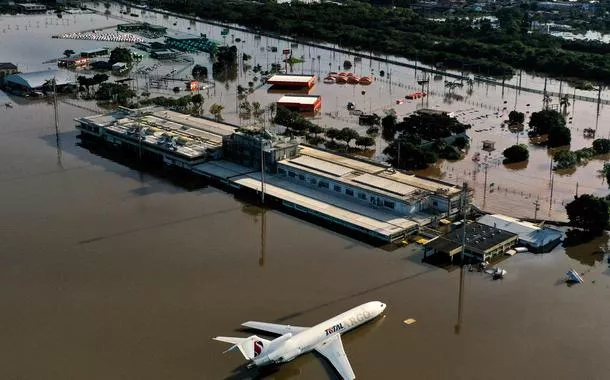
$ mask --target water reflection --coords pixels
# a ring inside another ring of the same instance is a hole
[[[608,245],[609,237],[607,233],[590,241],[578,244],[580,239],[587,238],[580,234],[569,232],[564,244],[566,255],[586,266],[592,267],[599,263],[603,262],[605,254],[608,250]]]

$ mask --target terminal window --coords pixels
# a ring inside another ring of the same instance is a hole
[[[285,176],[286,175],[286,171],[284,169],[280,168],[278,168],[278,174]]]
[[[364,200],[368,199],[367,198],[367,195],[365,193],[359,192],[358,194],[358,198]]]
[[[352,189],[347,189],[346,187],[345,192],[345,194],[353,197],[354,195],[354,193]]]
[[[290,172],[289,170],[288,175],[289,177],[294,178],[296,177],[296,174],[294,172]]]
[[[319,181],[318,186],[322,188],[327,188],[328,190],[329,186],[329,183],[324,181]]]
[[[341,192],[341,187],[337,185],[334,185],[334,191],[339,192]]]
[[[305,176],[303,174],[299,174],[298,176],[300,180],[305,180]]]
[[[395,202],[391,202],[391,201],[384,200],[383,204],[384,204],[385,207],[393,209],[395,208]]]

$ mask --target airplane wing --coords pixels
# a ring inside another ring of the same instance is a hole
[[[335,368],[343,379],[347,380],[351,380],[355,379],[355,375],[352,369],[345,352],[339,335],[335,335],[321,343],[315,350],[325,357]]]
[[[283,335],[287,333],[291,333],[295,334],[307,329],[307,327],[292,326],[288,325],[277,324],[262,322],[253,321],[249,321],[241,324],[244,326],[250,328],[269,332],[280,335]]]

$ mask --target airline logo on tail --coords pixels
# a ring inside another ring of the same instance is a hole
[[[259,356],[263,350],[264,346],[262,341],[254,341],[254,356],[255,358]]]

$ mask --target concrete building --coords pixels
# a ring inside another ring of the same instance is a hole
[[[6,62],[0,62],[0,78],[12,74],[17,73],[18,69],[17,66],[12,63]]]
[[[58,70],[44,70],[42,71],[7,75],[4,79],[5,85],[12,92],[20,94],[26,94],[42,90],[51,80],[55,79],[57,88],[59,92],[63,91],[66,87],[73,85],[75,82],[73,74],[66,71]]]
[[[293,111],[307,113],[315,113],[320,111],[322,103],[322,98],[318,95],[283,95],[277,102],[277,107],[285,108]]]
[[[99,49],[94,49],[83,51],[80,54],[81,57],[88,58],[92,58],[102,56],[106,56],[110,55],[109,49],[107,48],[97,48]]]
[[[461,227],[429,241],[425,244],[424,257],[427,258],[429,254],[436,254],[447,255],[452,262],[455,256],[459,257],[461,253],[464,229],[466,232],[465,257],[469,258],[476,261],[486,261],[496,256],[504,254],[508,250],[517,244],[518,238],[517,234],[492,227],[477,222],[467,223],[465,228]]]
[[[264,152],[264,159],[266,171],[274,173],[277,171],[277,165],[279,161],[288,157],[294,157],[297,153],[298,143],[294,140],[273,134],[269,131],[264,131],[264,139],[262,148],[260,130],[250,130],[242,128],[231,135],[227,136],[223,139],[223,150],[224,158],[242,165],[260,170],[261,166],[261,151]]]
[[[451,217],[459,212],[461,193],[459,188],[451,185],[400,173],[386,167],[308,147],[301,147],[298,157],[286,159],[278,162],[277,175],[306,187],[370,207],[392,212],[415,221],[421,225],[426,225],[445,217]]]
[[[233,126],[202,118],[195,117],[154,107],[134,110],[121,107],[116,111],[107,115],[98,115],[74,119],[77,123],[76,128],[81,132],[81,137],[101,140],[117,147],[132,151],[142,150],[148,157],[156,159],[166,164],[190,170],[193,166],[211,159],[219,159],[222,155],[222,143],[223,137],[230,135],[236,130]]]
[[[46,12],[47,8],[46,6],[42,4],[28,3],[18,3],[14,5],[16,6],[16,7],[19,12],[28,13],[42,13]]]
[[[478,220],[479,223],[505,231],[518,234],[518,243],[527,247],[531,252],[549,252],[562,241],[563,233],[557,230],[546,227],[541,227],[533,223],[521,221],[517,219],[508,216],[497,214],[492,215],[485,215]]]
[[[265,82],[272,85],[272,88],[279,89],[279,88],[286,89],[311,89],[315,85],[316,81],[315,76],[311,75],[290,75],[279,74],[271,76],[271,77]]]

